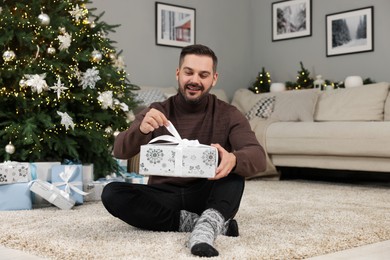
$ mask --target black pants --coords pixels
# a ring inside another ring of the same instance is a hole
[[[185,188],[167,184],[151,185],[134,184],[123,182],[113,182],[106,185],[102,194],[102,201],[107,210],[114,216],[133,226],[144,229],[159,231],[178,231],[180,220],[180,210],[186,210],[200,215],[205,210],[211,208],[218,210],[226,220],[234,217],[238,210],[244,189],[245,182],[243,177],[231,173],[226,177],[219,180],[213,181],[205,179],[201,179],[191,186]]]

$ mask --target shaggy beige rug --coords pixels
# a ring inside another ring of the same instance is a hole
[[[238,238],[219,236],[215,244],[220,253],[219,259],[300,259],[333,252],[390,239],[390,195],[389,188],[385,186],[357,185],[302,181],[273,181],[254,180],[246,182],[246,188],[240,210],[236,218],[239,224],[240,234]],[[192,259],[193,258],[185,245],[188,233],[168,232],[164,233],[139,230],[128,225],[108,214],[99,201],[78,206],[69,211],[65,211],[52,207],[28,211],[0,212],[1,223],[0,228],[0,244],[9,248],[20,249],[37,255],[54,259]]]

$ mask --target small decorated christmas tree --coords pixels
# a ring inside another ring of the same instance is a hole
[[[257,94],[262,93],[268,92],[270,91],[270,87],[271,81],[270,73],[265,71],[265,68],[263,67],[261,72],[259,72],[259,74],[255,82],[253,82],[251,87],[249,87],[249,91],[250,90]]]
[[[310,76],[310,72],[304,67],[302,61],[300,62],[301,70],[299,71],[298,72],[296,84],[297,83],[296,89],[302,89],[313,88],[313,80]]]
[[[108,32],[113,31],[115,27],[100,21],[101,16],[92,15],[93,10],[86,7],[88,1],[62,0],[51,0],[13,1],[3,1],[0,11],[0,43],[2,60],[0,70],[0,160],[7,160],[33,162],[42,161],[62,161],[67,159],[84,163],[94,163],[95,177],[105,176],[116,169],[116,162],[112,156],[112,146],[116,133],[128,127],[132,119],[132,110],[136,105],[131,90],[135,88],[128,80],[123,60],[107,37]]]

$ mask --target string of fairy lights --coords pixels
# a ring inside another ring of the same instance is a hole
[[[128,87],[124,61],[111,46],[105,31],[95,29],[97,24],[90,19],[88,9],[84,3],[76,4],[72,1],[53,0],[53,6],[66,5],[63,9],[71,18],[73,23],[67,28],[52,25],[51,17],[46,13],[46,7],[20,3],[10,8],[4,7],[0,8],[0,30],[6,30],[6,27],[14,28],[23,33],[18,36],[14,35],[4,46],[2,57],[4,61],[1,68],[4,73],[19,75],[14,80],[3,81],[4,86],[0,86],[0,97],[30,100],[35,101],[36,107],[15,106],[14,116],[26,114],[43,107],[57,109],[65,102],[79,101],[86,106],[96,106],[105,107],[117,115],[125,115],[128,121],[132,121],[132,111],[128,111],[126,103],[128,99],[124,93]],[[118,133],[118,129],[114,130],[109,126],[87,118],[79,118],[73,123],[66,111],[61,111],[59,114],[68,116],[68,121],[63,122],[63,116],[52,119],[54,126],[46,129],[36,137],[23,135],[24,128],[19,125],[13,125],[5,126],[4,130],[11,138],[5,148],[7,153],[11,154],[16,151],[11,139],[24,138],[24,142],[33,143],[35,137],[40,141],[58,136],[62,133],[71,131],[75,128],[81,128],[86,131],[99,131],[107,138]],[[109,81],[110,77],[105,76],[106,82],[99,81],[101,77],[99,69],[105,66],[112,66],[116,68],[116,85]],[[85,38],[95,46],[84,46],[73,49],[71,54],[69,51],[69,47]],[[29,46],[21,46],[19,36],[29,40]],[[29,153],[42,151],[37,141]],[[103,99],[103,94],[109,90],[113,94],[111,99]],[[68,66],[55,66],[64,60],[69,60]],[[89,64],[91,68],[86,68],[84,64]],[[79,67],[85,67],[82,72]]]

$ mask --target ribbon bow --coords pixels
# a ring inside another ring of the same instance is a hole
[[[157,141],[167,141],[174,144],[178,144],[178,146],[184,146],[182,147],[191,146],[204,146],[200,144],[198,140],[194,140],[182,139],[180,135],[177,131],[173,124],[169,121],[168,127],[167,125],[166,128],[173,136],[169,135],[165,135],[159,136],[151,140],[149,143],[153,143]]]
[[[84,195],[88,195],[88,193],[82,191],[82,190],[75,186],[76,185],[82,185],[82,182],[70,182],[70,180],[73,176],[76,171],[77,167],[76,165],[65,165],[64,167],[64,171],[60,173],[59,172],[59,177],[64,181],[62,182],[57,182],[53,184],[57,187],[60,186],[65,185],[64,191],[68,194],[70,194],[72,189],[76,193],[86,196]]]

